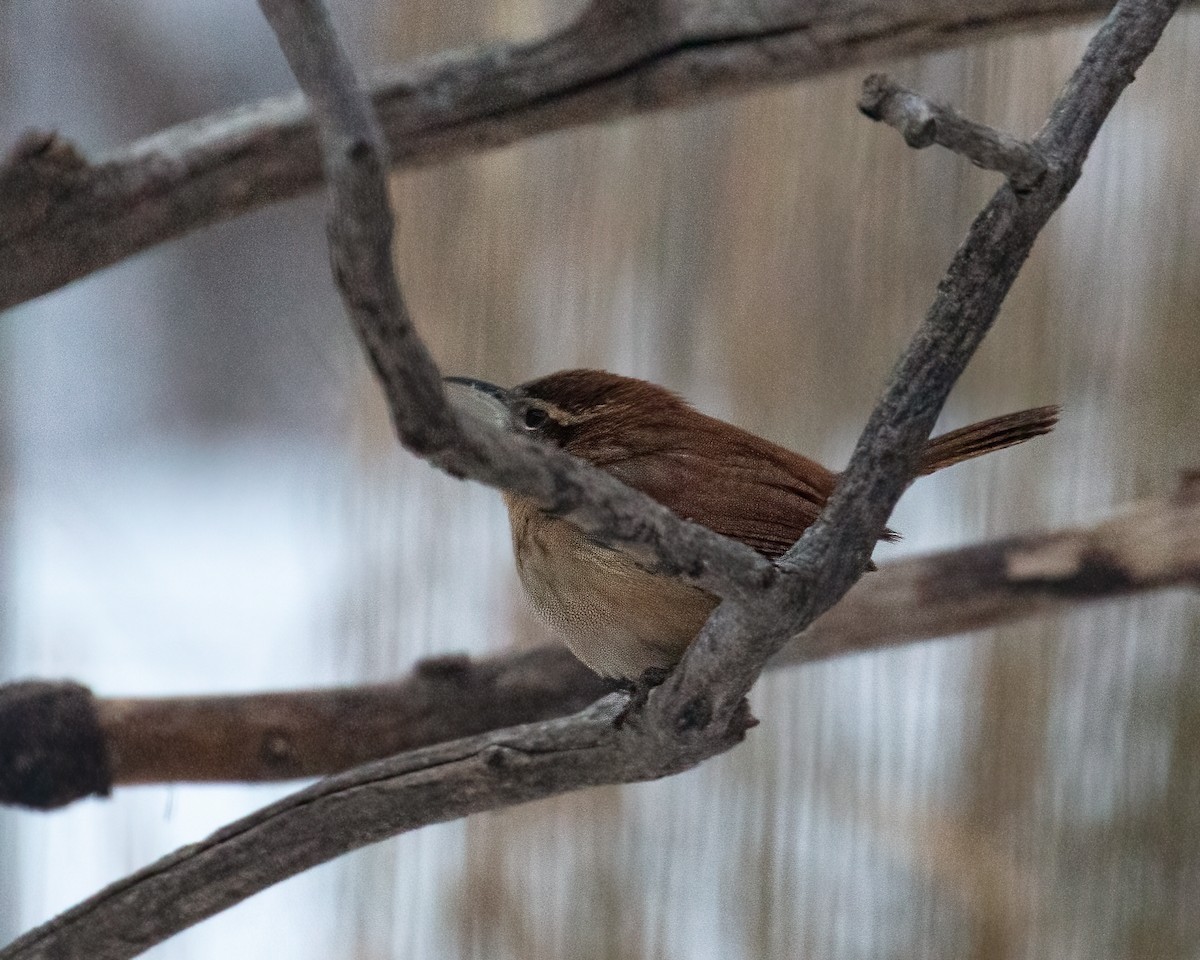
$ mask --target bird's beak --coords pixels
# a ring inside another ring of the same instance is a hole
[[[509,404],[509,391],[485,381],[464,377],[445,377],[443,381],[445,385],[448,399],[456,411],[491,424],[502,429],[511,429],[511,416]]]

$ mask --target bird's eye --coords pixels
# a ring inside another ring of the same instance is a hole
[[[529,407],[524,414],[523,422],[526,429],[531,430],[537,430],[544,426],[549,418],[547,412],[543,409],[536,407]]]

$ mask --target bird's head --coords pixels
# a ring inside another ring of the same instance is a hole
[[[645,381],[593,369],[575,369],[556,373],[507,389],[484,381],[462,377],[445,377],[449,398],[456,409],[504,429],[558,447],[597,465],[614,463],[654,448],[673,425],[696,414],[681,398],[666,389]]]

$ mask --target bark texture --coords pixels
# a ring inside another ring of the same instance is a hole
[[[501,146],[550,132],[652,111],[675,108],[868,63],[976,42],[997,35],[1065,25],[1104,15],[1110,5],[1102,0],[971,0],[954,4],[915,0],[876,5],[844,0],[823,5],[801,0],[774,0],[768,3],[680,3],[655,7],[667,11],[655,19],[623,13],[615,3],[595,3],[558,33],[528,45],[497,44],[402,65],[379,76],[370,87],[393,165],[406,169]],[[107,155],[85,159],[64,133],[33,130],[12,148],[0,171],[0,309],[28,300],[174,237],[316,189],[323,179],[315,125],[301,97],[264,100],[164,130]]]

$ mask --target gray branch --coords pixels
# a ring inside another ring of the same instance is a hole
[[[410,169],[549,132],[651,111],[677,108],[854,66],[957,46],[1000,34],[1067,24],[1103,14],[1111,5],[1105,0],[1061,0],[1052,4],[1013,0],[895,0],[883,5],[795,0],[685,5],[678,24],[624,19],[599,3],[560,32],[537,42],[449,53],[387,71],[371,89],[394,165]],[[63,136],[43,131],[26,136],[0,165],[0,309],[34,298],[164,241],[315,189],[323,176],[313,123],[300,97],[269,99],[167,129],[89,162]]]
[[[392,264],[393,221],[386,181],[386,150],[368,98],[362,93],[319,0],[259,0],[318,121],[322,155],[329,187],[328,235],[333,274],[344,304],[382,385],[397,433],[405,447],[455,476],[523,493],[602,541],[617,545],[655,567],[686,578],[722,596],[750,596],[778,578],[773,565],[751,548],[680,519],[658,503],[583,462],[541,444],[489,430],[470,418],[458,420],[446,401],[438,369],[412,324]]]
[[[952,107],[928,99],[900,85],[883,74],[872,74],[864,82],[863,92],[858,104],[860,111],[870,118],[888,124],[899,131],[909,146],[919,150],[936,143],[965,157],[977,166],[1002,173],[1016,192],[1025,192],[1036,186],[1046,173],[1046,162],[1036,148],[1007,134],[964,117]]]
[[[582,665],[560,644],[476,659],[454,654],[423,660],[403,680],[367,686],[238,695],[152,698],[101,698],[72,682],[25,682],[0,686],[0,801],[44,810],[125,784],[231,781],[256,782],[328,775],[405,751],[577,712],[615,688]],[[1194,478],[1172,496],[1144,502],[1094,526],[1010,538],[883,565],[770,661],[768,670],[963,633],[1125,595],[1173,587],[1200,588],[1200,478]]]
[[[862,572],[896,502],[913,477],[918,457],[949,393],[986,334],[1039,233],[1079,179],[1090,146],[1115,103],[1157,41],[1179,4],[1177,0],[1120,0],[1087,46],[1082,60],[1051,109],[1050,117],[1032,143],[1047,161],[1047,172],[1036,187],[1019,196],[1005,183],[976,217],[937,289],[933,304],[893,371],[885,393],[873,411],[835,491],[822,515],[778,562],[790,574],[766,591],[771,599],[757,608],[766,615],[729,624],[728,603],[721,605],[664,686],[673,694],[685,689],[714,691],[713,716],[729,717],[768,659],[792,636],[840,599]],[[732,643],[721,631],[733,629],[738,639]],[[807,589],[795,590],[797,577],[807,582]]]
[[[386,198],[384,152],[364,97],[358,94],[319,0],[261,0],[319,124],[331,192],[330,236],[339,284],[387,394],[393,418],[404,443],[444,469],[531,495],[586,528],[721,593],[725,598],[673,674],[636,710],[617,694],[574,716],[452,742],[360,767],[308,788],[156,863],[17,940],[0,958],[127,958],[287,877],[350,850],[417,827],[591,785],[641,781],[680,772],[738,743],[752,724],[743,698],[769,658],[845,594],[866,566],[870,550],[905,485],[948,392],[981,341],[1038,233],[1075,182],[1096,132],[1179,4],[1170,0],[1121,0],[1089,45],[1084,59],[1034,142],[1048,160],[1041,184],[1020,197],[1004,185],[974,223],[938,290],[937,298],[898,365],[825,512],[776,567],[722,538],[680,521],[596,471],[456,421],[446,408],[435,368],[408,322],[386,252],[391,218],[385,203],[366,208],[370,198]],[[614,1],[603,12],[627,9]]]

